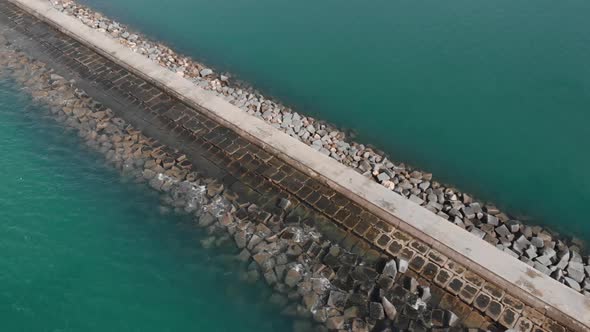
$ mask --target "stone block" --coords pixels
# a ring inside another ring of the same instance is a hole
[[[465,302],[469,304],[471,304],[475,298],[478,292],[478,289],[473,285],[469,283],[466,283],[461,290],[459,294],[459,297]]]
[[[430,259],[435,263],[440,266],[445,266],[443,265],[447,262],[448,258],[437,251],[433,249],[432,249],[428,252],[427,257]]]
[[[394,256],[400,255],[399,254],[403,248],[403,244],[396,240],[393,240],[387,249],[388,253],[389,253]]]
[[[383,249],[386,249],[390,243],[391,242],[391,238],[389,235],[385,234],[381,234],[375,243],[377,246]]]
[[[492,320],[497,321],[502,313],[503,309],[503,305],[499,302],[495,300],[492,300],[486,310],[486,315],[490,317]]]
[[[466,270],[463,266],[451,260],[450,260],[445,264],[445,268],[446,268],[454,273],[459,275],[464,273]]]
[[[462,288],[465,283],[462,279],[456,276],[454,277],[453,277],[446,287],[447,290],[451,293],[455,295],[459,294]]]
[[[410,261],[409,266],[412,270],[418,273],[420,273],[426,263],[426,261],[424,257],[419,255],[415,255]]]
[[[471,329],[479,329],[487,322],[485,318],[482,315],[475,311],[472,311],[464,320],[462,324],[464,328]]]
[[[432,280],[437,274],[439,270],[439,269],[438,265],[437,265],[432,262],[427,262],[422,270],[422,276],[428,280]]]
[[[565,332],[566,330],[565,328],[558,323],[554,321],[548,319],[542,327],[546,330],[550,332]]]
[[[525,307],[524,303],[512,296],[508,294],[506,294],[502,300],[502,302],[505,306],[510,308],[518,313],[521,313]]]
[[[474,287],[478,288],[478,289],[482,287],[485,282],[485,280],[478,275],[470,271],[466,271],[463,275],[463,278],[470,283],[473,284]]]
[[[428,252],[429,249],[427,245],[422,242],[418,240],[414,240],[410,243],[410,247],[414,249],[416,252],[421,254],[424,255]]]
[[[440,269],[434,279],[435,284],[436,284],[443,288],[447,286],[453,275],[450,271],[444,269]]]
[[[483,290],[487,292],[493,299],[500,300],[502,299],[505,293],[503,290],[494,285],[490,283],[486,283],[483,287]]]
[[[481,312],[485,312],[490,304],[492,299],[489,295],[483,292],[480,292],[475,298],[473,302],[474,307],[481,311]]]
[[[502,313],[498,321],[503,326],[509,329],[514,327],[520,315],[513,310],[509,308],[506,308]]]
[[[514,327],[517,331],[526,332],[531,332],[534,326],[532,322],[526,318],[521,316],[517,321]]]
[[[410,261],[413,257],[415,254],[415,252],[411,249],[407,247],[405,247],[400,251],[399,256],[402,258],[408,261]]]

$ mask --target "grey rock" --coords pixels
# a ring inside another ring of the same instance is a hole
[[[469,207],[463,207],[463,214],[464,214],[466,218],[471,219],[475,218],[475,214],[476,215],[472,207],[468,206]]]
[[[345,324],[345,320],[343,316],[334,316],[327,319],[326,326],[331,330],[341,330],[343,329]]]
[[[369,305],[369,315],[371,319],[377,320],[381,320],[385,318],[385,317],[384,309],[381,303],[375,302],[371,302]]]
[[[348,298],[348,294],[340,291],[332,290],[334,291],[330,291],[327,304],[330,306],[338,308],[343,308],[346,304],[346,302]]]
[[[483,239],[485,237],[486,233],[480,229],[475,227],[471,230],[471,232],[472,234],[481,239]]]
[[[393,279],[395,279],[398,271],[396,262],[394,261],[396,260],[390,260],[385,266],[382,273],[384,275],[389,276]]]
[[[206,77],[213,74],[213,70],[209,69],[210,68],[206,68],[200,71],[200,74],[202,77]]]
[[[571,253],[571,255],[570,262],[583,263],[583,261],[581,255],[576,251],[572,250]]]
[[[556,267],[561,269],[565,269],[569,262],[570,254],[568,250],[567,252],[563,253],[559,261],[556,265]]]
[[[385,314],[387,318],[393,321],[396,318],[397,314],[397,310],[393,304],[385,297],[383,297],[381,303],[383,307]]]
[[[551,274],[551,270],[546,266],[538,262],[534,262],[534,268],[543,273],[547,275],[549,275]]]
[[[420,298],[424,301],[428,301],[431,297],[431,294],[430,287],[422,287],[421,290],[421,294]]]
[[[216,218],[212,215],[209,213],[205,213],[199,217],[198,225],[201,227],[205,227],[209,226],[215,222]]]
[[[425,202],[422,199],[414,195],[411,195],[409,199],[411,201],[419,205],[421,205]]]
[[[486,217],[486,223],[494,226],[498,226],[499,225],[499,221],[498,218],[490,214],[487,214]]]
[[[496,233],[501,236],[506,237],[510,234],[510,230],[504,224],[496,228],[495,229]]]
[[[448,325],[452,327],[453,327],[458,324],[460,320],[458,316],[454,313],[450,311],[449,312]]]
[[[538,248],[543,248],[544,246],[544,242],[541,238],[537,237],[533,237],[531,240],[532,245],[533,245]]]
[[[533,245],[526,250],[525,251],[526,256],[531,259],[533,259],[537,257],[538,256],[537,251]]]
[[[567,285],[576,291],[580,292],[582,290],[580,285],[577,280],[575,280],[569,277],[565,277],[564,280],[565,280],[565,284]]]
[[[534,260],[545,266],[549,266],[551,263],[551,261],[549,257],[545,255],[542,255],[538,257]]]
[[[408,262],[406,259],[400,258],[399,258],[397,262],[397,266],[398,270],[399,273],[403,273],[407,272],[408,268]]]
[[[379,182],[383,182],[389,180],[390,178],[390,177],[387,173],[383,172],[384,173],[381,173],[377,175],[377,179]]]
[[[516,258],[519,258],[519,255],[517,253],[512,250],[508,248],[504,248],[504,252]]]
[[[585,274],[584,267],[582,263],[581,263],[570,261],[568,265],[567,270],[568,276],[580,283],[584,280]]]
[[[303,277],[301,271],[301,267],[297,265],[288,270],[287,274],[285,275],[285,279],[284,281],[286,285],[290,287],[294,287]]]
[[[279,207],[284,210],[286,210],[293,204],[287,199],[281,198],[278,204]]]

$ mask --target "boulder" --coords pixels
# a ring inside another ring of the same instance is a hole
[[[387,318],[393,321],[396,318],[397,314],[397,310],[393,304],[385,297],[383,297],[381,303],[385,314]]]
[[[301,270],[301,266],[297,265],[296,265],[291,268],[288,271],[285,276],[285,280],[284,281],[287,286],[292,287],[296,286],[303,277]]]
[[[389,260],[391,261],[387,262],[382,272],[383,275],[388,276],[395,280],[398,271],[397,266],[395,260]]]

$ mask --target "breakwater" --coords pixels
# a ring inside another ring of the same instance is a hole
[[[530,221],[524,222],[515,217],[501,211],[492,204],[482,202],[455,188],[436,181],[432,174],[390,160],[383,154],[369,147],[347,139],[345,133],[328,124],[296,112],[274,100],[265,97],[253,89],[233,81],[230,74],[218,74],[205,65],[178,54],[165,45],[150,40],[141,34],[132,32],[129,28],[73,1],[51,1],[56,8],[77,18],[87,25],[111,36],[127,47],[151,59],[180,76],[188,78],[201,88],[211,91],[250,114],[265,120],[276,128],[294,137],[345,165],[350,166],[389,189],[428,209],[439,216],[468,231],[499,249],[519,259],[539,271],[584,294],[590,294],[590,259],[583,251],[583,243],[578,239],[560,236],[551,230],[534,224]]]
[[[490,276],[478,276],[469,269],[478,267],[463,267],[431,247],[434,243],[424,243],[396,227],[408,227],[401,223],[392,225],[320,182],[298,171],[250,142],[246,142],[230,130],[198,110],[190,108],[138,77],[126,71],[78,43],[65,42],[63,37],[52,35],[45,26],[18,15],[12,22],[34,38],[41,39],[51,58],[83,78],[90,80],[94,84],[79,82],[92,95],[103,96],[105,104],[112,103],[111,109],[119,111],[143,132],[181,147],[188,160],[203,160],[214,164],[216,169],[228,169],[231,174],[219,174],[225,184],[241,197],[251,197],[261,202],[257,205],[270,210],[272,215],[286,208],[296,210],[295,221],[309,220],[314,224],[321,225],[319,232],[339,243],[339,247],[361,254],[369,262],[377,262],[385,254],[383,268],[361,268],[360,272],[380,271],[382,276],[384,272],[393,270],[393,263],[385,270],[392,257],[396,257],[394,270],[404,270],[409,266],[407,273],[414,273],[426,283],[430,280],[429,292],[441,294],[439,305],[448,308],[457,317],[448,322],[471,324],[475,327],[502,325],[506,327],[526,325],[558,329],[560,325],[547,317],[562,320],[551,309],[540,307],[532,309],[487,281]],[[380,291],[381,303],[372,300],[367,306],[378,313],[387,306]],[[159,162],[157,167],[172,166],[185,160],[174,158],[169,163]],[[353,285],[371,279],[353,273]],[[527,270],[528,274],[543,283],[544,278]],[[416,283],[409,280],[408,287],[417,290]],[[477,303],[475,311],[465,304]],[[343,268],[344,274],[358,270]],[[405,206],[394,201],[401,211]],[[537,289],[534,297],[544,294]],[[546,315],[534,313],[541,309]],[[339,272],[342,265],[335,264]],[[377,289],[387,288],[387,283]],[[528,289],[535,290],[534,284]],[[241,126],[248,128],[247,122]],[[337,223],[342,228],[334,228]]]
[[[417,328],[480,326],[487,321],[482,317],[471,317],[472,322],[462,322],[459,315],[465,315],[450,304],[441,306],[438,302],[443,294],[433,293],[427,283],[408,270],[409,261],[403,258],[387,260],[374,253],[370,255],[363,246],[345,249],[328,238],[341,236],[330,222],[312,214],[289,199],[264,197],[257,202],[268,200],[270,204],[260,206],[247,200],[254,195],[238,182],[229,185],[227,175],[220,179],[206,177],[202,174],[220,172],[206,163],[192,164],[187,156],[144,135],[120,117],[111,109],[94,99],[76,85],[76,79],[63,77],[43,62],[31,57],[35,49],[12,33],[7,41],[0,34],[0,44],[6,43],[7,48],[0,51],[0,73],[10,76],[26,89],[35,101],[49,106],[51,115],[66,127],[76,130],[88,147],[101,153],[109,164],[119,170],[123,176],[146,184],[161,193],[162,204],[178,213],[194,215],[196,225],[205,229],[210,236],[202,241],[202,246],[211,247],[230,241],[234,242],[239,251],[233,260],[244,267],[243,278],[251,283],[262,279],[276,291],[268,301],[282,307],[284,315],[299,318],[292,327],[295,331],[349,330],[359,332],[372,330],[376,325],[386,329],[389,324]],[[360,240],[348,239],[352,247]]]

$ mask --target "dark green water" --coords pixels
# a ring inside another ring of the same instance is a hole
[[[163,216],[159,213],[157,196],[143,186],[121,182],[120,175],[102,164],[99,155],[86,151],[73,133],[66,133],[51,120],[42,118],[42,112],[8,82],[0,80],[0,210],[0,319],[2,331],[236,331],[252,332],[291,331],[291,323],[282,317],[266,301],[269,291],[262,285],[246,285],[238,280],[238,268],[223,262],[222,255],[234,252],[229,249],[201,249],[198,242],[206,235],[199,232],[190,221],[177,216]]]
[[[253,0],[84,0],[83,2],[221,70],[233,72],[262,90],[295,106],[299,110],[358,132],[360,141],[372,143],[389,152],[393,158],[432,172],[441,180],[496,203],[511,213],[531,218],[567,233],[590,239],[590,221],[586,210],[590,207],[590,62],[590,2],[583,0],[503,0],[489,1],[455,0],[438,1],[380,0],[369,1]]]

